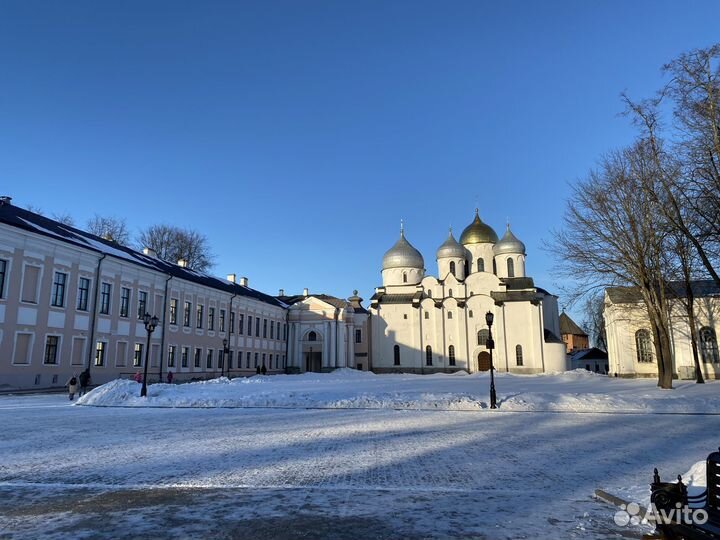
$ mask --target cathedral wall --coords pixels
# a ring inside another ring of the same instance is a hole
[[[410,268],[390,268],[382,271],[383,286],[404,285],[411,285],[420,283],[424,276],[424,269]]]
[[[510,372],[529,373],[542,372],[543,362],[543,349],[544,341],[541,337],[542,327],[539,316],[538,308],[529,302],[506,302],[503,309],[504,343],[504,350],[506,357],[506,366]],[[522,348],[522,365],[518,365],[517,350],[519,344]]]
[[[479,244],[468,244],[464,246],[471,254],[470,265],[470,274],[478,272],[478,258],[482,258],[484,262],[484,272],[493,273],[493,265],[492,265],[494,256],[493,249],[493,244],[489,243],[483,243]]]

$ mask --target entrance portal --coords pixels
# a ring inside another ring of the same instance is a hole
[[[490,354],[485,351],[478,353],[477,363],[478,361],[478,371],[489,371],[491,366],[490,361]]]
[[[305,359],[305,371],[310,372],[321,372],[322,366],[322,351],[313,351],[312,348],[304,353]]]

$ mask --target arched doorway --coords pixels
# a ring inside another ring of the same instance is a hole
[[[489,371],[491,366],[490,361],[490,355],[487,351],[483,351],[478,354],[477,359],[478,367],[478,371]]]
[[[304,372],[322,372],[323,356],[323,347],[322,336],[314,330],[310,330],[305,336],[302,345],[302,349],[304,368]]]

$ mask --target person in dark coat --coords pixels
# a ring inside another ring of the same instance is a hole
[[[263,376],[264,375],[267,373],[267,369],[265,365],[263,364],[261,368],[261,372]]]
[[[261,374],[261,371],[260,366],[256,366],[256,374]]]
[[[91,381],[90,373],[88,368],[80,374],[78,378],[80,384],[79,397],[87,393],[87,388]]]
[[[167,382],[168,384],[172,384],[174,375],[172,371],[168,371],[167,376]]]

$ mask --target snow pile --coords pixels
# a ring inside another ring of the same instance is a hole
[[[95,389],[78,400],[80,405],[135,407],[249,407],[447,410],[475,411],[489,408],[489,375],[485,373],[469,375],[465,373],[424,375],[394,374],[382,375],[342,368],[331,373],[307,373],[300,375],[279,375],[229,379],[225,377],[183,384],[152,384],[148,386],[148,398],[140,398],[141,384],[128,380],[116,380]],[[720,413],[720,383],[712,382],[702,385],[676,381],[676,390],[668,391],[657,388],[654,380],[635,380],[615,379],[581,370],[551,375],[527,375],[497,374],[495,378],[499,409],[504,411],[601,412]]]

